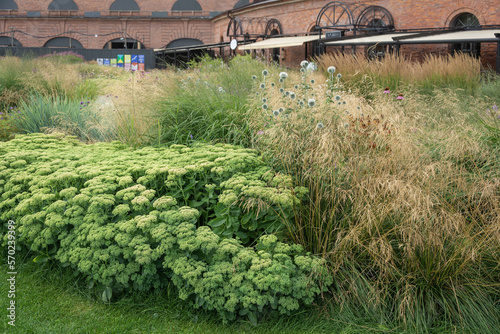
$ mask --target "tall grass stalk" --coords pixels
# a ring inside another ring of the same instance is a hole
[[[260,90],[248,115],[256,137],[255,146],[269,163],[293,177],[294,185],[308,188],[308,198],[296,207],[295,219],[288,223],[288,240],[304,245],[309,251],[328,259],[332,273],[337,281],[330,297],[331,312],[343,310],[373,319],[391,327],[401,326],[417,333],[426,332],[444,323],[477,332],[492,333],[500,326],[498,306],[500,267],[495,259],[500,258],[500,184],[498,159],[482,138],[486,128],[473,118],[477,112],[484,112],[488,106],[486,99],[469,97],[451,89],[441,93],[435,92],[431,99],[408,87],[404,100],[397,100],[395,95],[374,91],[371,102],[356,97],[339,86],[332,91],[324,81],[317,77],[302,92],[294,88],[294,82],[285,82],[285,89],[298,93],[294,101],[276,89]],[[294,102],[311,100],[316,99],[313,107]],[[267,96],[268,110],[262,109],[262,95]],[[282,112],[268,112],[281,106]]]

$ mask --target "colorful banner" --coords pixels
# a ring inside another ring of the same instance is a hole
[[[132,55],[131,58],[131,70],[134,71],[138,70],[138,55]]]
[[[104,58],[104,66],[110,66],[110,59],[108,58]]]
[[[124,55],[119,55],[121,54],[117,55],[117,67],[124,67]]]
[[[125,70],[130,70],[131,66],[131,55],[124,55],[124,66]]]
[[[140,71],[144,71],[145,69],[145,55],[138,55],[138,70]]]
[[[113,67],[117,67],[117,59],[115,58],[111,58],[110,61],[110,66]]]
[[[104,62],[103,58],[97,58],[97,64],[99,65],[103,65],[104,63]]]

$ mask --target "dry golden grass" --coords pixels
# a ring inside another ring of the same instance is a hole
[[[312,90],[307,90],[300,97],[317,99],[314,107],[300,107],[288,97],[284,97],[275,87],[264,91],[256,98],[255,107],[249,114],[254,132],[263,131],[256,135],[255,147],[261,151],[269,162],[293,176],[294,185],[309,188],[309,198],[296,212],[295,220],[288,223],[290,239],[305,246],[311,251],[328,259],[334,276],[342,278],[332,299],[339,305],[357,300],[375,309],[391,300],[398,309],[398,320],[407,325],[417,322],[422,293],[427,304],[424,309],[437,316],[440,312],[440,303],[451,303],[467,294],[500,291],[499,263],[490,261],[500,258],[500,195],[499,160],[481,138],[485,129],[473,120],[473,114],[486,108],[486,103],[479,98],[467,107],[457,91],[446,90],[432,97],[419,95],[411,89],[401,102],[394,96],[375,91],[371,103],[345,91],[336,91],[347,104],[326,103],[327,85],[317,76]],[[359,65],[354,58],[343,57],[344,63],[335,65],[338,69],[352,71]],[[269,116],[269,110],[293,108],[287,115]],[[425,65],[413,65],[412,70],[425,77]],[[441,66],[436,58],[430,57],[427,62],[434,68]],[[264,111],[260,106],[264,95],[271,109]],[[402,69],[402,63],[397,58],[392,66]],[[377,70],[390,72],[394,69],[388,67]],[[290,87],[293,83],[287,82],[287,90],[298,91]],[[484,169],[484,164],[490,164],[494,168]],[[332,63],[338,59],[331,55]],[[453,307],[460,307],[458,300]]]

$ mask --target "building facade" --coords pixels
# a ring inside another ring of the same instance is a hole
[[[338,1],[312,0],[89,0],[0,0],[0,46],[13,45],[29,47],[69,47],[99,49],[104,48],[167,48],[198,44],[210,44],[248,39],[260,39],[275,35],[293,36],[316,32],[319,26],[327,25],[348,35],[352,33],[352,24],[361,27],[392,29],[422,29],[500,25],[500,0],[395,0],[361,1],[350,0]],[[420,45],[406,46],[402,52],[409,54],[420,54],[424,52],[446,52],[460,50],[479,55],[487,63],[495,65],[496,45],[492,44],[478,45],[464,43],[454,45],[424,46]],[[264,51],[275,60],[287,63],[296,63],[311,54],[312,44]]]

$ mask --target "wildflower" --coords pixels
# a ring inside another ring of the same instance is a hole
[[[285,91],[284,93],[287,97],[288,95],[289,97],[290,93],[289,91]]]
[[[190,135],[190,139],[193,139],[193,135],[191,133]]]
[[[280,115],[280,111],[278,110],[274,110],[273,113],[274,116],[279,116]]]
[[[301,73],[304,73],[305,71],[304,67],[303,69],[302,67],[300,70]]]
[[[14,108],[11,106],[10,109],[11,110]]]
[[[359,106],[355,107],[359,110],[362,108]]]
[[[80,103],[82,106],[84,102],[82,101]]]
[[[263,135],[264,133],[264,131],[260,130],[262,131],[258,131],[257,134],[258,135]]]
[[[282,107],[281,107],[277,110],[281,113],[284,112],[284,108]]]
[[[291,92],[290,91],[290,95],[289,95],[292,100],[296,98],[296,97],[295,93]]]
[[[294,89],[298,89],[298,85],[294,85]]]
[[[304,61],[301,61],[300,66],[303,68],[307,67],[309,64],[310,63],[306,60],[302,60]]]
[[[257,76],[256,75],[252,75],[252,79],[255,80],[256,80]]]
[[[267,102],[267,98],[262,98],[262,102],[265,103]]]
[[[265,84],[263,83],[261,83],[260,86],[261,89],[264,89],[265,88]]]
[[[336,95],[335,98],[335,100],[339,101],[341,99],[340,95]]]
[[[346,101],[341,101],[343,102],[341,103],[345,105],[346,103]]]
[[[316,80],[312,79],[310,80],[311,84],[314,84],[316,82],[314,81]]]
[[[269,71],[265,69],[262,71],[262,75],[267,76],[269,73]]]
[[[268,106],[265,102],[262,106],[262,107],[264,110],[268,109]]]
[[[396,99],[401,100],[405,99],[404,98],[402,93],[399,93]]]
[[[492,108],[496,113],[498,110],[498,106],[497,105],[493,105]]]
[[[280,93],[284,93],[284,88],[280,88],[279,91]]]
[[[299,102],[300,107],[301,106],[305,105],[304,104],[304,103],[301,99]]]
[[[323,129],[324,127],[323,123],[319,122],[321,123],[318,123],[316,127],[318,128],[316,129]]]
[[[279,74],[280,78],[285,79],[289,76],[288,75],[286,72],[282,72]]]
[[[390,90],[389,87],[386,87],[384,91],[382,92],[385,94],[390,94]]]
[[[310,99],[308,100],[308,104],[310,107],[314,107],[315,105],[315,100],[314,99]]]
[[[339,79],[343,76],[340,74],[341,73],[337,74],[337,78]]]
[[[334,66],[330,66],[331,67],[328,67],[327,71],[329,72],[327,73],[333,74],[335,72],[336,68]]]
[[[1,115],[4,113],[0,112],[0,116]]]
[[[281,77],[279,80],[280,83],[283,83],[284,81],[283,77],[282,79]]]
[[[274,81],[273,83],[272,81],[271,86],[274,87],[275,85]]]

